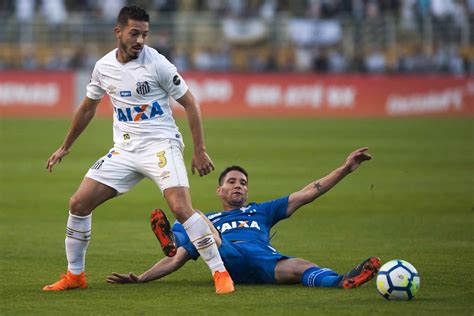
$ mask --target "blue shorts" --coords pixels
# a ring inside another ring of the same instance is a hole
[[[243,242],[245,241],[232,242],[222,237],[222,243],[218,249],[224,263],[234,282],[238,284],[275,284],[275,268],[279,260],[292,258],[281,254],[268,244],[256,242]],[[195,260],[199,257],[199,253],[189,239],[181,225],[173,225],[173,232],[176,238],[178,246],[185,248],[193,259]]]
[[[275,268],[279,260],[292,258],[281,254],[272,247],[264,244],[252,242],[232,242],[222,239],[222,243],[219,249],[223,261],[234,282],[238,284],[275,284]]]

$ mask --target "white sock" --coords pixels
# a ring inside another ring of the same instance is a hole
[[[91,235],[91,220],[92,214],[85,216],[79,216],[69,213],[67,225],[65,244],[67,260],[68,262],[68,270],[73,274],[78,275],[85,271],[85,256]]]
[[[222,272],[226,271],[225,267],[219,253],[215,240],[209,227],[205,221],[198,213],[194,213],[183,225],[191,241],[207,264],[212,272],[213,273],[216,271]]]

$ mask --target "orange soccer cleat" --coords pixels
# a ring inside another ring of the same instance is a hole
[[[216,292],[218,294],[226,294],[231,293],[235,291],[232,279],[227,271],[222,272],[216,271],[213,276],[215,284]]]
[[[165,255],[169,257],[173,257],[177,252],[177,248],[174,234],[173,233],[169,222],[166,217],[165,213],[159,209],[152,210],[150,224],[151,222],[151,227],[160,244],[163,251]]]
[[[84,271],[81,274],[77,275],[72,274],[69,270],[66,275],[62,274],[60,280],[55,283],[50,285],[46,285],[43,289],[43,291],[61,291],[65,290],[78,289],[78,288],[83,289],[87,288],[87,283]]]
[[[372,279],[376,275],[379,270],[381,265],[381,260],[377,257],[370,257],[357,266],[343,277],[338,286],[338,287],[346,289],[356,288]]]

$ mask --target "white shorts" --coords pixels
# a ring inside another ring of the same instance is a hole
[[[183,149],[178,143],[171,140],[164,140],[154,144],[148,148],[134,151],[129,151],[113,147],[109,153],[99,159],[87,172],[86,177],[90,178],[115,189],[120,195],[128,191],[145,177],[153,180],[163,193],[165,189],[172,187],[189,187],[188,179],[183,157]]]

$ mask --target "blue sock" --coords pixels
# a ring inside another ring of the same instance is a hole
[[[339,275],[335,272],[327,268],[311,267],[304,271],[301,281],[302,284],[309,287],[336,287],[339,282],[343,276]]]

